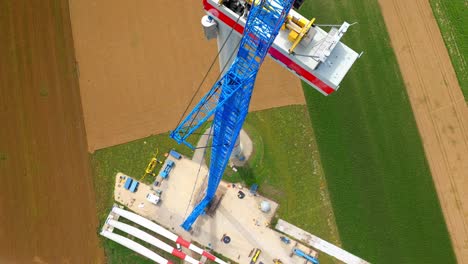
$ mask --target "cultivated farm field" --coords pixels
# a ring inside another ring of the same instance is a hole
[[[423,143],[429,165],[457,259],[459,263],[468,263],[468,183],[467,179],[468,175],[468,109],[447,50],[444,40],[436,21],[429,2],[425,0],[404,1],[394,0],[380,0],[379,2],[390,37],[405,84]]]
[[[200,21],[205,12],[201,0],[158,1],[150,0],[129,1],[119,0],[71,0],[70,6],[84,115],[89,151],[115,145],[156,134],[163,133],[174,128],[217,53],[216,39],[209,41],[205,39]],[[280,106],[305,103],[299,80],[271,59],[267,58],[258,75],[256,88],[253,94],[250,110],[254,111]],[[219,73],[217,61],[197,96],[194,103],[203,96],[215,81]]]
[[[91,170],[86,141],[86,137],[75,65],[75,60],[68,5],[68,1],[33,1],[8,0],[0,2],[0,119],[0,170],[2,185],[0,193],[0,263],[103,263],[105,259],[96,234],[97,222]]]
[[[467,60],[468,54],[468,2],[465,0],[452,0],[448,1],[444,0],[430,0],[433,12],[436,18],[452,61],[458,80],[463,92],[466,101],[468,101],[468,64]]]
[[[327,181],[340,237],[345,248],[373,263],[455,263],[455,258],[429,168],[408,97],[377,1],[369,0],[325,1],[312,0],[307,2],[301,11],[309,17],[317,17],[317,23],[328,24],[345,20],[360,23],[349,30],[343,41],[358,51],[365,50],[364,56],[359,60],[341,85],[339,92],[326,98],[306,86],[304,88],[312,122],[314,128]]]

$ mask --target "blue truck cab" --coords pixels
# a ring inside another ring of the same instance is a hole
[[[163,170],[160,174],[160,176],[164,179],[166,179],[169,175],[170,171],[171,171],[175,164],[172,160],[168,160],[166,164],[166,165]]]

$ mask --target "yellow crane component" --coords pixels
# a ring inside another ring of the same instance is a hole
[[[294,50],[303,38],[308,32],[312,26],[315,20],[315,18],[313,18],[304,26],[303,26],[299,32],[297,32],[294,30],[293,29],[288,37],[289,40],[294,39],[294,41],[290,49],[288,50],[289,54],[293,53],[295,51]],[[300,26],[300,24],[302,24],[305,22],[303,20],[299,19],[297,24]]]

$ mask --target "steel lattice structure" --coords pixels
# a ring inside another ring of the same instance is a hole
[[[170,136],[179,143],[183,143],[193,148],[186,140],[197,129],[214,114],[213,128],[213,137],[210,168],[207,188],[204,197],[187,218],[181,226],[186,230],[190,230],[192,225],[205,209],[214,197],[247,114],[256,77],[260,67],[292,6],[294,0],[263,0],[256,4],[251,7],[237,55],[233,63],[229,69],[183,120],[171,134]]]

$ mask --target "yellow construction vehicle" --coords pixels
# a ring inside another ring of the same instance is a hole
[[[261,250],[257,248],[251,260],[251,263],[256,263],[259,257],[262,252]]]
[[[156,154],[154,154],[147,166],[145,170],[145,172],[143,176],[141,177],[140,181],[142,181],[147,175],[151,175],[155,177],[156,175],[156,173],[154,171],[156,167],[157,163],[163,164],[161,163],[163,162],[159,160],[158,161],[157,156],[159,152],[158,147],[156,150]]]
[[[150,161],[145,170],[145,173],[148,174],[152,174],[154,169],[155,168],[157,163],[157,160],[154,156]]]

